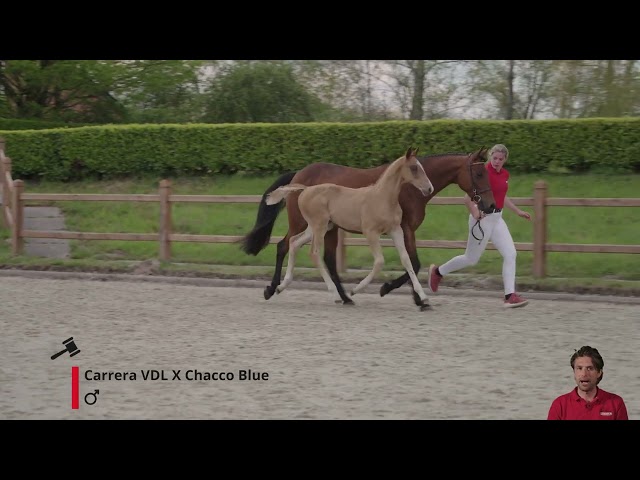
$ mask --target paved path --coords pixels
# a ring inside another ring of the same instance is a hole
[[[383,298],[366,292],[355,297],[356,306],[335,305],[327,291],[302,288],[293,283],[289,290],[266,301],[262,296],[263,281],[252,287],[231,287],[138,281],[149,276],[131,276],[129,281],[109,281],[103,277],[56,279],[0,276],[0,347],[5,359],[0,365],[0,419],[545,419],[552,400],[575,386],[568,360],[575,349],[587,344],[599,348],[605,359],[604,389],[620,394],[626,402],[631,419],[640,419],[640,350],[640,321],[637,305],[573,300],[547,300],[531,296],[531,304],[521,309],[503,309],[499,296],[458,296],[443,291],[430,296],[433,311],[418,312],[406,287]],[[71,366],[80,367],[80,409],[71,409]],[[69,337],[73,337],[80,354],[50,359]],[[142,371],[164,372],[165,380],[143,380]],[[235,378],[214,380],[204,376],[219,372],[232,373]],[[127,379],[108,378],[109,372],[129,373]],[[243,380],[241,371],[251,370],[251,380]],[[174,379],[173,370],[180,370],[180,380]],[[97,390],[95,405],[90,395]]]
[[[66,230],[64,215],[58,207],[32,206],[25,206],[24,229],[33,230],[60,231]],[[69,240],[61,239],[35,238],[27,238],[25,241],[25,254],[31,256],[38,256],[52,258],[68,258],[70,254]],[[2,203],[2,187],[0,184],[0,206]]]
[[[25,211],[24,228],[32,230],[62,231],[66,230],[64,215],[58,207],[26,206]],[[52,258],[68,258],[70,254],[69,240],[62,239],[40,238],[27,238],[25,241],[25,254],[32,256],[38,256]]]

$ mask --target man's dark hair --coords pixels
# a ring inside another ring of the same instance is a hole
[[[580,357],[590,357],[595,367],[598,372],[602,372],[604,365],[604,361],[598,350],[589,346],[583,346],[572,355],[570,362],[571,368],[574,369],[575,360]],[[597,384],[602,380],[603,375],[600,375]]]

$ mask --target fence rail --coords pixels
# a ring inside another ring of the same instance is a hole
[[[0,139],[0,186],[2,190],[2,217],[11,234],[12,254],[22,255],[25,238],[45,238],[79,240],[157,241],[159,245],[159,259],[171,260],[171,243],[176,242],[222,243],[235,243],[242,240],[243,236],[180,234],[172,232],[172,203],[260,203],[261,195],[172,195],[171,182],[165,179],[160,182],[158,194],[90,194],[24,193],[24,181],[11,179],[11,160],[4,155],[4,143]],[[160,204],[159,230],[157,234],[135,233],[109,233],[23,230],[24,210],[26,201],[102,201],[155,202]],[[547,243],[547,208],[552,206],[609,207],[640,207],[640,198],[547,198],[547,183],[538,180],[534,187],[533,197],[520,197],[512,198],[518,206],[533,206],[533,242],[516,242],[517,251],[533,251],[533,275],[537,278],[544,278],[546,274],[546,252],[610,253],[640,254],[640,245],[584,244]],[[341,231],[339,236],[338,257],[338,269],[343,272],[346,268],[347,259],[345,247],[350,246],[367,246],[366,239],[350,237]],[[424,248],[466,249],[466,240],[416,240],[416,247]],[[430,205],[463,205],[462,197],[435,197],[430,201]],[[382,239],[381,246],[394,246],[390,239]],[[270,240],[271,244],[278,243],[283,237],[274,235]],[[490,243],[487,248],[496,250]]]

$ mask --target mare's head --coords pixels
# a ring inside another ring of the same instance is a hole
[[[478,151],[470,153],[468,157],[468,161],[464,163],[460,170],[458,177],[458,184],[478,206],[480,210],[486,213],[490,213],[496,208],[495,201],[489,180],[489,175],[485,165],[487,158],[488,149],[482,146]]]
[[[414,149],[409,147],[406,153],[403,157],[398,158],[395,162],[399,168],[398,172],[401,176],[403,183],[410,183],[420,190],[425,197],[429,195],[435,190],[423,167],[417,157],[418,148]]]

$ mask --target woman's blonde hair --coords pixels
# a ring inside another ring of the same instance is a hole
[[[506,146],[502,144],[496,144],[491,148],[489,152],[489,156],[491,156],[496,152],[501,152],[505,154],[505,162],[506,162],[509,156],[509,152]]]

